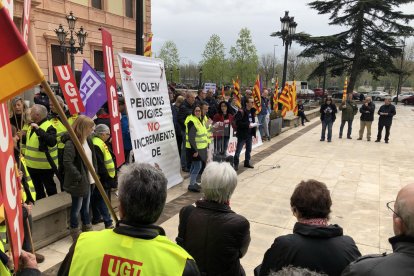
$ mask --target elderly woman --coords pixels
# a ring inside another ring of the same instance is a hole
[[[28,123],[29,123],[27,117],[27,110],[28,108],[21,97],[14,97],[10,104],[10,124],[16,127],[17,131],[17,135],[18,135],[20,139],[23,133],[24,135],[27,131],[29,126]]]
[[[193,256],[197,264],[202,275],[230,275],[228,276],[246,275],[240,263],[240,259],[246,254],[250,241],[250,226],[248,220],[232,211],[229,204],[230,198],[237,184],[237,175],[231,165],[227,163],[210,162],[207,166],[202,176],[201,184],[204,194],[204,198],[196,202],[196,207],[191,205],[183,208],[180,212],[180,218],[178,231],[177,243]]]
[[[260,275],[268,275],[270,271],[278,271],[287,266],[302,267],[320,273],[324,273],[330,275],[340,275],[347,265],[361,256],[361,255],[354,241],[351,237],[343,235],[343,229],[336,224],[332,225],[328,224],[328,221],[332,203],[329,191],[324,183],[313,180],[303,181],[297,185],[290,199],[291,210],[297,221],[293,229],[293,234],[290,234],[276,238],[272,246],[265,254],[260,271]]]
[[[97,172],[101,182],[109,199],[110,199],[110,189],[115,186],[115,173],[116,175],[114,160],[113,162],[112,156],[108,148],[105,143],[110,136],[110,130],[108,126],[104,124],[100,124],[95,127],[94,134],[92,141],[94,145],[96,156],[98,168]],[[96,188],[92,191],[91,200],[91,206],[93,218],[92,220],[92,224],[97,224],[103,221],[106,229],[113,228],[113,222],[110,215],[107,207],[98,189]]]
[[[91,192],[93,187],[94,181],[91,174],[88,170],[75,146],[73,141],[69,137],[67,134],[62,137],[62,140],[65,144],[63,157],[64,173],[64,190],[71,195],[72,200],[72,204],[70,212],[70,233],[74,241],[76,241],[80,233],[78,226],[79,213],[83,224],[82,231],[91,231],[92,227],[89,215],[89,207]],[[72,127],[77,137],[82,145],[88,160],[92,163],[96,171],[97,165],[95,152],[91,137],[89,137],[93,132],[95,125],[91,118],[81,115],[80,115],[73,124]]]

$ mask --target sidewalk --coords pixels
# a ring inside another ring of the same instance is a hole
[[[409,146],[414,132],[414,115],[412,107],[397,105],[397,115],[394,119],[389,144],[372,142],[376,139],[378,118],[376,116],[373,124],[371,142],[365,140],[357,141],[359,128],[359,114],[354,121],[352,139],[338,139],[340,115],[334,125],[332,143],[319,142],[321,127],[318,119],[314,119],[304,127],[297,127],[281,134],[253,151],[253,161],[256,169],[239,170],[239,182],[231,201],[231,206],[234,211],[244,216],[250,221],[252,240],[248,251],[242,262],[247,274],[252,276],[254,267],[261,263],[264,253],[270,246],[275,238],[280,235],[291,233],[295,220],[290,210],[290,197],[296,184],[303,180],[312,178],[326,183],[331,192],[333,203],[331,218],[331,223],[336,223],[343,227],[345,234],[352,236],[356,242],[362,254],[375,253],[392,250],[387,239],[393,235],[391,216],[385,205],[388,201],[394,200],[399,189],[404,185],[414,181],[414,174],[410,173],[414,163],[413,157],[414,149]],[[178,212],[181,207],[194,201],[202,195],[187,192],[188,179],[168,191],[167,204],[160,222],[170,239],[175,240],[178,226]],[[70,237],[38,251],[46,256],[46,262],[39,266],[44,271],[62,261],[71,243]],[[55,275],[51,270],[46,275]],[[380,103],[376,103],[378,111]]]

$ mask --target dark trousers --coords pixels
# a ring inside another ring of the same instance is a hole
[[[57,190],[56,185],[53,179],[54,173],[52,169],[37,169],[29,168],[30,167],[27,168],[32,179],[33,183],[35,187],[37,200],[39,200],[46,197],[46,194],[49,196],[53,195],[57,193]],[[46,189],[46,193],[45,192]]]
[[[382,133],[384,126],[385,128],[385,139],[383,140],[388,141],[389,139],[391,125],[384,125],[383,123],[379,123],[378,125],[378,129],[377,140],[381,140]]]
[[[22,246],[22,249],[28,252],[31,252],[32,250],[32,246],[29,238],[32,232],[32,216],[28,214],[28,212],[26,208],[24,207],[22,208],[23,216],[23,222],[24,234],[24,238]]]
[[[299,110],[298,115],[301,119],[301,124],[304,125],[304,122],[307,121],[307,118],[304,112],[302,111],[300,111]]]
[[[58,151],[58,175],[59,173],[58,179],[64,180],[64,174],[63,157],[64,150],[63,148],[59,148]],[[63,186],[63,182],[60,182],[60,188],[62,192],[64,191]]]
[[[347,136],[348,137],[350,137],[352,132],[352,124],[353,120],[342,120],[341,122],[339,135],[341,138],[343,133],[343,129],[344,127],[346,122],[348,123]]]
[[[180,135],[176,135],[176,139],[179,155],[181,159],[181,157],[182,151],[181,151],[183,140],[183,136]],[[177,134],[177,132],[175,133]]]
[[[99,191],[99,189],[95,187],[93,190],[91,197],[91,201],[90,206],[91,204],[92,214],[93,216],[92,221],[95,222],[99,221],[102,216],[102,218],[106,227],[112,225],[112,220],[107,207],[102,196]],[[106,189],[105,190],[105,191],[108,197],[109,199],[108,193],[110,196],[110,190]]]
[[[237,166],[238,166],[239,162],[239,158],[241,150],[242,150],[244,145],[246,145],[245,158],[245,159],[244,163],[247,164],[250,162],[252,146],[252,136],[250,135],[243,139],[238,138],[237,140],[237,144],[236,151],[234,157],[234,165]]]
[[[330,141],[331,141],[332,137],[332,131],[333,121],[331,120],[323,120],[322,123],[322,127],[321,140],[325,140],[326,127],[327,128],[328,128],[327,140]]]

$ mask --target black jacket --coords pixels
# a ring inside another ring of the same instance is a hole
[[[251,128],[250,130],[249,126],[250,124],[248,115],[250,111],[250,113],[252,117],[252,123],[254,123],[255,122],[256,110],[255,108],[251,108],[249,112],[245,107],[244,109],[240,109],[236,114],[234,118],[237,129],[236,135],[238,139],[245,139],[250,135],[256,137],[256,131],[257,127]]]
[[[181,130],[181,131],[185,131],[186,128],[185,127],[184,123],[188,115],[192,114],[192,112],[194,105],[190,105],[186,99],[181,105],[178,112],[177,117],[177,121]]]
[[[211,98],[207,98],[204,100],[208,103],[209,107],[208,112],[207,114],[209,118],[213,118],[214,116],[218,111],[218,105],[216,99],[213,97],[209,97]]]
[[[294,227],[293,234],[290,234],[276,238],[270,249],[265,253],[260,273],[261,276],[268,275],[270,270],[278,271],[287,266],[291,265],[295,267],[307,268],[313,271],[327,274],[331,276],[338,275],[353,261],[360,257],[361,255],[354,241],[351,237],[343,235],[343,229],[337,225],[330,225],[326,227],[321,227],[304,224],[297,222]]]
[[[138,225],[131,223],[126,222],[121,220],[116,226],[113,231],[118,234],[136,238],[140,239],[149,240],[154,238],[160,235],[165,236],[165,231],[161,227],[153,225]],[[64,276],[69,275],[70,268],[72,261],[76,244],[77,242],[73,243],[61,265],[58,272],[57,276]],[[182,276],[196,276],[200,275],[200,274],[194,260],[187,259]],[[99,272],[97,271],[96,275],[99,275]]]
[[[88,194],[90,187],[90,183],[88,175],[88,171],[86,166],[82,160],[80,155],[77,150],[74,144],[70,139],[68,134],[62,136],[62,141],[65,145],[63,157],[64,173],[65,171],[63,187],[65,191],[73,196],[82,197]],[[92,152],[93,165],[96,171],[98,167],[95,153],[94,146],[91,139],[87,138],[88,144]]]
[[[328,105],[326,103],[322,105],[320,109],[321,116],[320,117],[321,121],[324,121],[327,113],[328,111],[330,115],[331,114],[332,121],[333,123],[336,119],[337,108],[335,104],[332,103]]]
[[[362,105],[359,110],[361,114],[360,120],[363,121],[372,121],[374,120],[375,104],[371,102],[367,105],[363,104]]]
[[[388,275],[399,276],[414,275],[414,237],[402,236],[396,236],[389,239],[393,249],[393,253],[387,255],[386,253],[363,256],[348,266],[341,275],[345,276],[361,275],[366,276],[390,276]]]
[[[196,202],[196,207],[191,205],[181,209],[177,241],[196,261],[202,275],[221,276],[227,275],[234,276],[245,275],[240,263],[240,258],[244,257],[250,243],[250,226],[248,220],[242,216],[233,212],[228,205],[210,201],[200,200]]]
[[[378,115],[380,115],[379,120],[379,124],[386,126],[391,126],[393,117],[394,116],[396,115],[396,111],[395,106],[391,104],[387,105],[383,104],[378,111]],[[382,115],[379,113],[388,113],[388,115]]]

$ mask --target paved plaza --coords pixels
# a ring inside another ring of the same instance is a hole
[[[362,254],[377,253],[392,250],[387,239],[393,235],[391,213],[385,206],[388,201],[394,200],[399,189],[406,184],[414,182],[414,175],[411,171],[414,167],[414,149],[412,145],[414,133],[414,107],[398,105],[391,130],[390,143],[375,143],[377,131],[378,118],[376,114],[373,124],[371,142],[366,141],[366,135],[362,141],[358,141],[359,121],[359,113],[354,119],[352,139],[338,139],[340,120],[340,112],[334,125],[332,143],[320,142],[321,125],[318,119],[314,119],[304,127],[300,126],[286,131],[253,151],[253,162],[256,169],[240,170],[238,185],[230,203],[233,210],[250,220],[251,241],[247,254],[241,261],[248,275],[253,275],[253,268],[261,263],[264,254],[277,236],[291,233],[296,220],[290,209],[290,197],[295,187],[301,180],[314,179],[325,182],[331,192],[333,204],[330,222],[338,224],[344,228],[344,233],[353,237]],[[175,240],[178,229],[178,211],[183,205],[194,202],[201,194],[187,193],[188,177],[182,184],[172,188],[168,192],[167,205],[160,222],[170,239]],[[55,275],[55,270],[48,269],[62,261],[71,244],[71,238],[68,237],[38,251],[46,256],[46,261],[39,266],[42,271],[47,271],[46,275]],[[382,103],[376,102],[376,112]]]

